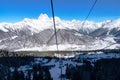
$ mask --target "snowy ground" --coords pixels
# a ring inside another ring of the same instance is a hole
[[[68,51],[83,50],[91,50],[106,49],[118,49],[120,46],[120,44],[119,44],[115,42],[113,37],[111,38],[112,37],[108,37],[104,39],[96,39],[95,42],[94,42],[90,45],[84,45],[70,44],[59,44],[58,47],[59,50]],[[52,45],[48,46],[49,45],[42,45],[44,46],[32,47],[28,47],[14,50],[17,51],[56,51],[57,49],[56,45]]]
[[[80,54],[70,58],[63,58],[65,59],[61,58],[63,59],[55,58],[41,58],[43,57],[39,58],[34,58],[34,61],[30,63],[30,65],[21,66],[17,69],[20,71],[23,71],[25,74],[27,70],[31,70],[32,69],[32,65],[37,64],[39,64],[43,66],[52,66],[49,71],[50,71],[51,76],[53,79],[54,80],[60,80],[61,72],[61,66],[62,68],[62,74],[64,75],[66,70],[66,66],[67,64],[75,66],[78,65],[83,65],[82,59],[83,60],[84,59],[88,60],[92,63],[100,59],[104,59],[108,58],[106,59],[116,58],[120,58],[120,54],[118,53],[106,53],[108,54],[100,52],[95,54],[94,53],[82,54]],[[11,71],[14,71],[14,69],[10,68]],[[80,62],[76,62],[76,60],[82,61]],[[94,66],[93,63],[92,65]]]

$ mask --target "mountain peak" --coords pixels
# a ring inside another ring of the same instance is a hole
[[[116,34],[113,33],[116,33],[117,31],[118,37],[119,38],[119,29],[116,27],[119,27],[120,29],[120,19],[113,20],[109,20],[102,22],[98,23],[91,21],[86,21],[83,27],[81,27],[83,22],[84,21],[74,20],[70,20],[72,21],[67,20],[63,20],[58,17],[55,17],[56,24],[56,28],[60,30],[57,32],[58,36],[58,38],[60,45],[62,45],[66,43],[69,44],[69,43],[71,44],[72,43],[72,45],[70,45],[71,46],[73,46],[73,44],[77,45],[79,45],[80,46],[75,46],[75,50],[76,48],[81,49],[87,49],[85,46],[86,44],[90,46],[90,49],[93,49],[95,46],[95,48],[100,47],[100,49],[114,42],[113,40],[114,39],[114,35],[116,36]],[[50,17],[46,14],[42,14],[37,18],[39,19],[34,19],[26,18],[22,21],[17,23],[0,23],[0,48],[7,48],[11,47],[9,48],[13,49],[26,47],[28,48],[35,47],[41,47],[48,44],[49,46],[51,45],[50,49],[51,48],[54,49],[54,44],[55,40],[53,35],[52,39],[51,37],[54,33],[53,28],[53,22],[51,17]],[[100,37],[104,37],[108,36],[111,35],[113,36],[113,39],[110,38],[107,38],[105,42],[105,40],[99,40]],[[73,49],[73,47],[69,47],[69,45],[65,45],[63,46],[68,46],[67,48],[68,49]],[[95,39],[91,37],[96,37],[99,39]],[[81,33],[74,32],[76,31],[74,30],[81,32]],[[115,30],[111,29],[111,28],[115,28]],[[110,29],[112,30],[110,32],[109,28]],[[43,51],[44,46],[43,48],[41,48]],[[115,39],[119,40],[119,39],[115,38]],[[17,43],[15,42],[18,41]],[[106,29],[107,28],[109,29]],[[9,45],[11,46],[8,46]]]
[[[78,30],[83,30],[85,32],[90,33],[97,29],[102,28],[100,27],[109,28],[113,28],[120,27],[120,19],[113,20],[109,20],[98,23],[91,21],[86,21],[83,27],[81,27],[83,22],[83,21],[78,20],[74,20],[74,19],[70,21],[65,20],[61,20],[59,17],[55,17],[56,25],[57,29],[74,29],[80,31]],[[7,26],[7,28],[15,28],[17,29],[23,27],[21,28],[25,27],[28,27],[29,25],[30,30],[31,28],[33,32],[35,28],[35,32],[37,30],[39,33],[41,30],[53,28],[53,23],[52,18],[51,18],[46,14],[39,14],[41,15],[37,18],[39,19],[34,19],[26,18],[22,21],[17,23],[12,24],[8,23],[0,23],[0,30],[5,31]]]
[[[48,20],[49,18],[47,14],[42,14],[44,13],[40,14],[40,17],[39,15],[38,20]]]

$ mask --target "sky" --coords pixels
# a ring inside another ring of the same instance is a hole
[[[41,13],[46,14],[50,17],[52,16],[51,11],[50,0],[0,0],[0,22],[17,22],[21,21],[25,18],[35,18],[37,19]],[[84,20],[88,14],[89,11],[95,0],[53,0],[55,16],[57,16],[64,20],[72,20],[74,19],[79,20]],[[88,20],[97,21],[111,20],[120,18],[120,0],[98,0],[96,4],[89,17],[88,16]]]

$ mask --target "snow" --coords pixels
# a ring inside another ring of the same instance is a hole
[[[33,69],[29,66],[31,65],[26,65],[24,66],[20,66],[18,69],[18,71],[25,71]]]
[[[62,67],[62,74],[65,74],[66,68],[66,64],[73,64],[71,65],[76,66],[76,63],[78,65],[82,65],[82,63],[78,63],[70,60],[65,59],[67,60],[62,60],[62,65],[60,66],[60,60],[53,59],[48,63],[44,65],[56,65],[50,69],[50,71],[51,75],[54,80],[60,80],[61,70],[61,68],[59,67]]]
[[[8,32],[8,30],[2,27],[0,29],[1,30],[5,32]]]
[[[56,51],[57,50],[56,45],[46,46],[45,44],[44,46],[36,47],[29,48],[25,48],[14,50],[17,51]],[[69,50],[67,51],[71,50],[75,50],[80,47],[79,45],[71,44],[72,45],[68,44],[63,44],[65,45],[61,44],[59,45],[58,46],[59,50]]]
[[[114,44],[112,45],[111,45],[107,48],[105,49],[119,49],[120,45],[120,44]]]
[[[45,59],[45,60],[42,58],[36,58],[34,59],[35,63],[39,64],[37,63],[46,64],[48,61],[48,59]]]
[[[108,28],[108,30],[113,29],[114,28],[118,28],[116,29],[120,30],[120,19],[114,20],[108,20],[101,22],[95,23],[97,22],[90,21],[86,21],[83,27],[82,25],[84,21],[76,20],[75,19],[71,20],[63,20],[56,16],[55,18],[56,22],[56,28],[59,29],[73,29],[77,31],[82,30],[82,31],[87,33],[89,34],[91,32],[95,31],[96,29],[103,28]],[[37,18],[39,19],[34,19],[26,18],[22,21],[15,23],[0,23],[0,30],[2,30],[4,32],[12,31],[16,32],[13,30],[18,30],[18,31],[23,29],[26,28],[30,30],[31,31],[31,35],[34,35],[35,33],[39,33],[39,32],[44,30],[47,29],[53,29],[53,24],[52,17],[50,17],[46,14],[39,14],[41,15]],[[92,47],[91,45],[84,45],[68,44],[60,44],[59,46],[59,50],[85,50],[100,49],[105,48],[105,47],[110,45],[116,42],[114,37],[110,36],[109,35],[109,30],[107,33],[107,35],[108,37],[102,40],[101,39],[97,39],[94,43],[93,41]],[[56,45],[48,46],[44,45],[46,46],[39,46],[30,48],[30,47],[18,49],[15,51],[47,51],[45,50],[50,51],[57,50],[56,47]],[[118,46],[120,45],[116,44],[109,47],[110,48],[116,48],[116,46],[120,47]],[[12,35],[11,40],[16,38],[19,36],[13,36]],[[75,33],[75,35],[82,36],[84,35]],[[1,38],[0,42],[4,41]]]
[[[14,39],[18,37],[19,36],[14,36],[10,39]]]
[[[115,43],[117,42],[114,40],[115,38],[111,36],[109,36],[105,38],[98,38],[93,42],[92,46],[90,45],[86,46],[89,48],[87,48],[88,50],[101,49],[116,49],[118,45],[119,47],[120,45]]]
[[[51,69],[50,70],[51,76],[54,80],[58,80],[60,76],[61,72],[60,74],[61,70],[59,67],[59,63],[56,63],[55,67],[54,67]]]
[[[116,43],[116,40],[115,42],[114,37],[110,36],[108,38],[107,36],[104,40],[114,43]]]
[[[56,54],[55,52],[54,56],[56,57],[63,58],[68,58],[76,56],[74,55],[76,54],[71,54],[73,53],[69,54],[70,53],[66,54],[68,53],[62,54]]]
[[[52,80],[60,80],[61,72],[61,68],[59,67],[62,67],[62,74],[64,75],[66,72],[65,73],[66,69],[66,64],[71,65],[74,67],[74,66],[79,65],[83,65],[83,64],[82,60],[81,62],[76,62],[75,60],[85,59],[90,61],[91,62],[93,67],[94,67],[94,62],[98,61],[96,60],[104,59],[119,58],[120,58],[120,54],[118,53],[106,53],[108,54],[101,52],[97,52],[99,53],[93,53],[83,54],[79,53],[79,55],[74,56],[76,57],[64,59],[50,58],[51,59],[45,58],[34,58],[34,61],[30,63],[30,65],[28,65],[20,66],[18,69],[18,71],[23,71],[26,75],[26,71],[28,70],[32,70],[32,66],[31,65],[38,64],[41,64],[41,66],[52,66],[49,70],[52,78],[54,79]],[[14,68],[10,67],[10,71],[13,72],[14,70]],[[62,65],[60,65],[60,60],[62,63]]]
[[[11,67],[8,69],[12,72],[14,72],[14,68],[12,67]]]
[[[84,50],[92,50],[107,49],[117,49],[115,48],[120,47],[120,45],[118,44],[116,44],[116,43],[112,37],[108,37],[104,39],[96,39],[95,42],[94,42],[90,45],[83,45],[69,44],[59,44],[58,47],[59,51],[69,51]],[[56,45],[52,45],[46,46],[48,45],[42,45],[44,46],[33,47],[29,47],[13,50],[16,51],[57,51],[57,49]],[[61,57],[65,57],[63,58],[67,57],[66,58],[69,56],[65,55],[61,55]],[[60,56],[58,54],[55,54],[55,56]],[[71,55],[72,58],[74,55]]]
[[[33,47],[31,48],[25,48],[14,50],[17,51],[42,51],[42,48],[40,47]]]
[[[120,28],[120,19],[116,19],[118,20],[107,20],[105,23],[107,24],[103,27],[105,28],[108,28],[110,30],[114,28],[119,28]],[[120,30],[120,29],[119,29],[119,30]]]
[[[76,31],[83,30],[85,32],[89,33],[95,30],[103,27],[104,28],[109,28],[109,30],[113,28],[120,28],[120,19],[114,20],[108,20],[101,22],[95,23],[97,22],[89,21],[85,21],[84,26],[82,26],[82,25],[84,21],[76,20],[74,19],[70,21],[71,20],[61,20],[59,17],[55,16],[56,26],[57,29],[73,29],[78,30]],[[0,30],[5,31],[3,32],[8,32],[10,28],[11,29],[14,30],[18,29],[22,29],[22,28],[26,27],[32,31],[33,33],[37,33],[43,30],[48,29],[53,29],[53,22],[51,17],[50,17],[46,14],[39,14],[41,15],[37,18],[39,19],[34,19],[26,18],[22,21],[15,23],[0,23]]]
[[[108,53],[106,54],[102,52],[98,52],[100,53],[88,54],[84,54],[86,55],[81,54],[77,56],[76,55],[76,60],[78,58],[82,59],[80,58],[84,59],[82,58],[86,59],[91,60],[89,61],[94,62],[100,59],[107,59],[116,58],[120,58],[120,54],[116,53]]]
[[[62,74],[65,74],[66,68],[66,64],[72,64],[73,66],[80,65],[84,65],[81,63],[75,62],[69,59],[62,60],[62,59],[57,59],[53,58],[49,59],[49,62],[47,58],[35,58],[33,63],[38,63],[36,64],[40,63],[41,65],[46,66],[51,66],[52,64],[53,68],[52,66],[50,70],[49,70],[51,74],[51,76],[53,79],[54,80],[60,80],[61,72],[61,68],[60,67],[62,67]],[[62,61],[62,65],[60,66],[60,60]],[[42,63],[43,64],[41,64],[41,63]]]
[[[22,29],[22,28],[26,27],[32,31],[33,32],[37,33],[45,29],[53,29],[53,22],[51,17],[50,17],[46,14],[39,14],[41,15],[37,18],[39,19],[33,19],[25,18],[23,21],[15,23],[0,23],[0,30],[5,31],[5,32],[10,31],[6,29],[6,28],[14,30],[18,29]],[[55,19],[56,21],[56,25],[57,29],[73,29],[77,30],[82,29],[87,32],[90,33],[91,31],[95,31],[94,30],[99,28],[101,26],[98,26],[98,24],[94,22],[90,21],[86,21],[84,27],[81,27],[83,22],[84,21],[74,20],[74,19],[70,21],[71,20],[62,20],[58,17],[56,15]]]
[[[82,50],[89,50],[102,49],[109,45],[109,42],[105,42],[101,40],[96,40],[98,41],[94,42],[95,43],[91,45],[93,46],[89,45],[85,45],[87,46],[83,45],[69,44],[59,44],[58,47],[59,51],[69,51]],[[56,45],[50,45],[52,46],[43,45],[45,46],[33,47],[28,48],[30,47],[28,47],[14,50],[15,51],[57,51]],[[69,56],[65,55],[61,55],[61,57],[65,57],[63,58],[67,57],[66,58]],[[58,54],[55,54],[55,56],[60,56]],[[71,55],[67,54],[72,57],[75,55]],[[115,47],[117,46],[113,47],[113,48],[117,48]]]

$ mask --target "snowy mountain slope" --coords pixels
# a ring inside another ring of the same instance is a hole
[[[116,19],[118,20],[109,20],[102,22],[98,23],[101,24],[101,27],[100,27],[96,30],[91,33],[90,34],[94,36],[103,37],[109,36],[114,35],[112,36],[118,37],[120,33],[120,19]]]
[[[101,49],[114,43],[116,44],[112,47],[110,48],[118,48],[120,47],[119,42],[120,44],[120,19],[114,20],[108,20],[103,22],[95,23],[97,22],[87,21],[85,23],[82,27],[83,21],[75,20],[69,21],[65,20],[61,20],[59,17],[55,17],[56,23],[57,32],[58,40],[58,44],[63,45],[75,45],[78,47],[72,47],[68,46],[63,50],[72,49],[70,50],[75,49],[73,50],[80,49],[78,50],[87,49]],[[23,21],[15,23],[0,23],[0,49],[19,50],[24,50],[28,48],[29,49],[35,49],[33,48],[39,47],[45,50],[45,49],[44,45],[49,47],[49,46],[54,46],[55,44],[55,37],[54,33],[53,26],[52,18],[49,18],[47,14],[42,14],[37,18],[39,19],[33,19],[25,18]],[[50,47],[51,49],[46,49],[49,50],[54,50],[54,47]],[[106,39],[109,38],[111,39]],[[36,48],[38,49],[40,48]]]

